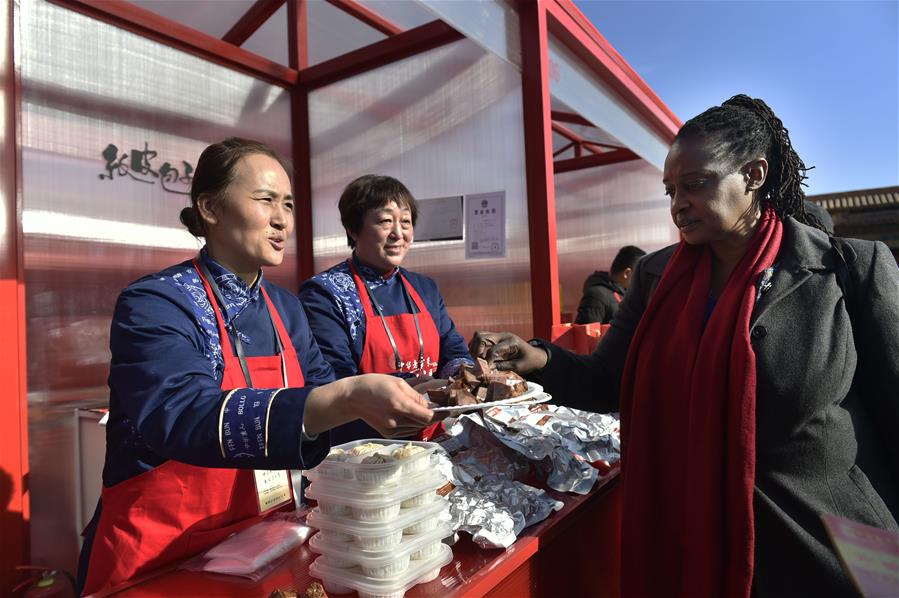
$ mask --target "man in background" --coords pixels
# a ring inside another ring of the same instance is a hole
[[[636,246],[626,246],[621,248],[612,263],[610,271],[596,271],[585,280],[583,291],[583,296],[579,304],[575,324],[584,324],[597,322],[605,324],[611,321],[625,292],[628,287],[633,270],[637,262],[646,252]]]

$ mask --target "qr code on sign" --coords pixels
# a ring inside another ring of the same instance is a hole
[[[474,250],[478,250],[478,242],[474,241],[471,244],[471,249]]]

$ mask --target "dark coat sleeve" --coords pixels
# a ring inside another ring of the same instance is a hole
[[[618,412],[621,378],[631,341],[650,297],[658,281],[658,276],[674,249],[669,248],[646,256],[636,266],[633,281],[630,285],[607,332],[603,336],[592,355],[579,355],[547,342],[545,346],[550,353],[550,361],[542,373],[535,377],[553,397],[555,402],[571,407],[594,412]]]
[[[598,285],[589,287],[585,292],[579,303],[577,314],[575,321],[576,324],[601,323],[609,323],[619,308],[619,303],[610,289]]]
[[[899,479],[899,442],[894,441],[899,425],[899,312],[899,270],[893,257],[885,245],[879,242],[874,244],[854,244],[854,249],[859,253],[858,264],[865,270],[854,272],[853,288],[849,304],[859,365],[854,382],[859,385],[862,399],[878,430],[883,445],[887,450],[896,479]]]

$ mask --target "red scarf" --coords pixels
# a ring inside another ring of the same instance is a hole
[[[773,264],[781,243],[783,222],[770,211],[765,213],[743,257],[732,272],[706,324],[711,275],[711,253],[707,245],[689,245],[682,241],[667,265],[657,289],[637,327],[628,355],[621,387],[622,438],[624,443],[623,468],[622,588],[624,597],[749,597],[753,570],[754,532],[752,503],[755,474],[755,421],[756,387],[755,355],[750,344],[749,327],[759,274]]]

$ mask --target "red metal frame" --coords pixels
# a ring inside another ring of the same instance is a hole
[[[627,149],[618,149],[598,154],[573,158],[554,162],[554,171],[556,174],[566,172],[634,160],[640,159],[640,156]]]
[[[354,0],[326,0],[331,4],[369,26],[388,36],[392,36],[401,33],[403,29],[365,6]]]
[[[588,141],[573,131],[556,122],[551,122],[551,126],[552,130],[566,138],[575,144],[576,155],[580,156],[580,149],[587,149],[593,153],[602,153],[602,148]]]
[[[239,46],[243,44],[254,33],[283,5],[285,0],[257,0],[254,4],[232,27],[222,38],[222,41]]]
[[[540,3],[545,6],[547,13],[547,26],[550,32],[583,61],[586,65],[609,85],[667,142],[671,142],[682,124],[676,116],[658,97],[576,7],[571,0],[554,0]]]
[[[21,222],[19,207],[21,170],[17,124],[19,120],[19,82],[14,60],[14,2],[5,0],[1,4],[3,11],[0,27],[0,75],[2,79],[1,107],[4,143],[0,144],[0,208],[2,212],[0,234],[0,319],[4,324],[4,334],[0,336],[0,375],[4,381],[4,393],[0,399],[3,415],[0,419],[0,531],[0,595],[9,595],[21,576],[13,567],[29,562],[28,439],[27,416],[24,275]]]
[[[595,125],[583,117],[578,114],[553,110],[551,113],[551,117],[553,121],[582,125],[583,126],[594,127]]]
[[[463,38],[463,35],[444,23],[438,20],[398,34],[391,37],[302,70],[300,74],[300,84],[310,90],[392,63]]]
[[[298,85],[291,88],[291,116],[293,161],[293,185],[295,197],[295,233],[297,252],[297,264],[298,280],[303,281],[314,275],[313,245],[311,162],[308,104],[309,90],[304,86]],[[308,66],[307,0],[288,0],[288,37],[290,66],[301,71]]]
[[[553,153],[554,158],[563,153],[570,148],[574,147],[576,157],[579,156],[579,152],[580,148],[578,145],[573,142],[569,142]]]
[[[193,54],[211,62],[245,73],[282,87],[288,87],[295,84],[300,76],[297,70],[289,68],[245,50],[239,47],[127,2],[111,0],[49,0],[57,4],[78,12],[104,21],[171,47]]]
[[[524,141],[529,231],[532,307],[535,337],[550,338],[553,325],[560,323],[560,311],[554,178],[553,167],[548,48],[547,14],[544,2],[526,2],[520,4],[520,36],[521,40]]]
[[[621,146],[588,140],[583,137],[574,131],[557,122],[552,122],[551,126],[554,131],[578,145],[589,150],[593,153],[602,153],[609,149],[621,149]]]

